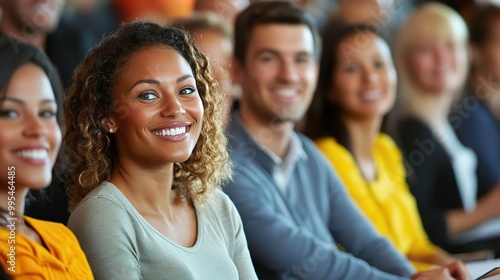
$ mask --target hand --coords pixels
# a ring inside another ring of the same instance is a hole
[[[452,276],[453,277],[458,280],[469,280],[472,278],[471,277],[467,269],[465,264],[461,261],[455,261],[445,266],[449,271]]]
[[[455,279],[451,276],[450,272],[447,267],[444,266],[439,268],[426,271],[417,273],[411,276],[411,280],[453,280]]]
[[[489,213],[490,218],[500,217],[500,183],[499,183],[489,191],[479,202],[479,203],[484,204],[483,207]]]
[[[463,262],[459,261],[456,261],[449,264],[436,269],[431,270],[422,272],[415,274],[410,278],[413,280],[470,280],[471,278]]]

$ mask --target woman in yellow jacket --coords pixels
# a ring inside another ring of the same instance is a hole
[[[326,156],[338,172],[352,198],[381,234],[390,239],[396,248],[412,262],[417,270],[425,270],[434,265],[443,265],[456,260],[429,241],[422,226],[417,207],[405,181],[405,171],[401,155],[393,140],[387,135],[380,132],[384,117],[394,105],[397,78],[388,45],[377,33],[374,28],[367,26],[349,26],[333,22],[325,30],[318,87],[313,104],[309,112],[305,129],[307,134],[314,139],[318,147]]]
[[[58,111],[62,109],[62,91],[57,74],[47,58],[39,49],[0,35],[0,189],[0,260],[5,271],[15,279],[44,279],[48,280],[75,279],[81,280],[94,279],[89,264],[76,238],[70,230],[62,224],[34,219],[23,215],[27,194],[38,194],[51,183],[53,169],[61,143],[61,130],[59,126],[60,121]]]

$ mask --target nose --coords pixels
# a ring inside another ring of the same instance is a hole
[[[164,101],[164,108],[162,111],[162,115],[165,117],[174,117],[172,118],[178,117],[181,115],[185,114],[185,110],[183,104],[175,94],[168,94]]]
[[[282,81],[287,82],[296,82],[299,78],[298,70],[297,67],[293,61],[285,60],[283,60],[280,66],[278,78]]]
[[[373,69],[366,69],[364,72],[364,78],[365,82],[370,83],[377,83],[379,80],[379,74]]]
[[[48,129],[44,123],[44,121],[38,114],[32,113],[34,114],[28,114],[24,119],[22,124],[24,128],[23,133],[26,137],[35,138],[39,138],[47,135],[48,131]]]
[[[451,55],[452,51],[450,49],[451,47],[446,46],[448,45],[441,45],[437,47],[436,47],[434,51],[434,58],[437,63],[443,63],[447,61]]]

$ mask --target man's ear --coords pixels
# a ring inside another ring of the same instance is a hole
[[[241,86],[243,81],[244,64],[243,66],[240,62],[240,61],[233,56],[232,62],[232,66],[230,71],[232,82]]]
[[[101,120],[101,123],[104,129],[105,130],[111,133],[115,133],[118,129],[115,122],[110,117],[106,117]]]

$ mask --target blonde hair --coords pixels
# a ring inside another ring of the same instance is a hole
[[[407,71],[407,58],[412,52],[416,42],[423,39],[438,40],[450,40],[467,49],[468,33],[467,25],[461,16],[451,8],[443,4],[437,3],[428,3],[420,6],[413,12],[399,30],[394,43],[394,59],[398,72],[400,88],[403,94],[407,94],[416,91],[415,87],[409,79]],[[468,65],[466,57],[463,67],[459,67],[464,83],[467,73]],[[463,84],[459,84],[455,90],[462,88]]]

